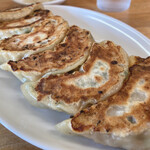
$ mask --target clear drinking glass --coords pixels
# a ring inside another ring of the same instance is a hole
[[[97,0],[97,7],[102,10],[104,11],[111,12],[116,12],[123,11],[129,8],[131,1],[132,0]]]

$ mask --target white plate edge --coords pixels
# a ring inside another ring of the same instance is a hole
[[[42,3],[45,5],[51,5],[60,4],[66,1],[67,0],[52,0],[54,1],[44,2]],[[13,0],[14,2],[22,5],[31,5],[31,3],[26,3],[21,0],[22,1],[18,0]]]
[[[100,16],[106,19],[107,20],[108,20],[120,26],[121,27],[125,28],[126,29],[135,35],[140,38],[144,41],[150,46],[150,39],[143,34],[141,32],[127,24],[119,20],[109,16],[100,12],[95,11],[84,8],[77,7],[64,5],[48,5],[44,4],[44,7],[61,7],[59,8],[63,7],[77,9],[79,9],[83,11],[87,11],[92,13],[93,14],[97,16]],[[131,35],[130,36],[131,38]]]

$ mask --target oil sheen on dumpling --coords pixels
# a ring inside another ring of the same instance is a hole
[[[28,82],[22,85],[22,91],[25,96],[33,105],[42,107],[51,108],[58,111],[64,111],[71,114],[75,114],[85,107],[89,105],[93,104],[105,99],[115,93],[121,88],[124,81],[128,73],[128,57],[125,51],[121,47],[116,45],[110,41],[106,41],[99,43],[101,44],[96,43],[92,46],[89,57],[83,66],[81,66],[80,71],[77,71],[72,74],[56,75],[50,75],[43,78],[36,82]]]
[[[135,57],[132,61],[132,65],[129,70],[130,70],[129,76],[127,80],[119,92],[105,100],[86,109],[84,109],[79,113],[75,115],[72,119],[69,119],[57,125],[57,128],[62,132],[68,134],[75,134],[83,136],[90,138],[99,143],[110,146],[123,148],[129,150],[150,150],[150,57],[144,59],[139,57]]]
[[[83,63],[87,58],[89,54],[92,45],[94,41],[89,31],[80,28],[74,25],[74,26],[70,27],[64,40],[58,45],[54,48],[54,51],[50,50],[46,50],[46,51],[31,55],[31,56],[25,58],[18,61],[10,61],[7,63],[1,65],[0,67],[1,69],[10,71],[18,78],[23,82],[30,81],[35,81],[37,80],[45,74],[47,73],[52,74],[56,74],[65,73],[70,71],[74,69],[83,64]]]
[[[16,8],[3,11],[0,12],[0,22],[15,20],[25,17],[31,14],[35,11],[38,10],[43,9],[43,5],[40,3],[36,3],[22,8]]]
[[[41,21],[50,16],[52,16],[52,15],[51,11],[47,10],[36,10],[31,14],[29,15],[19,19],[10,21],[1,22],[0,25],[0,40],[2,40],[10,37],[14,35],[18,35],[28,33],[32,31],[34,27],[39,25]]]
[[[31,32],[19,35],[15,35],[10,38],[5,39],[1,41],[0,46],[0,63],[4,63],[10,61],[8,60],[13,60],[15,61],[20,59],[23,57],[27,57],[32,54],[35,53],[49,49],[53,49],[55,45],[62,41],[66,34],[68,28],[68,24],[62,17],[58,16],[51,16],[44,19],[45,20],[40,20],[40,24],[39,22],[38,25],[33,28]]]

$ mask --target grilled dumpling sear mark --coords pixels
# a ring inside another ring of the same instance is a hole
[[[150,121],[150,57],[144,59],[139,57],[135,57],[133,61],[136,65],[131,66],[129,70],[130,70],[129,78],[124,84],[121,90],[117,93],[106,100],[90,107],[90,108],[82,110],[81,112],[76,115],[71,119],[65,121],[59,124],[58,123],[58,127],[62,132],[66,133],[70,133],[77,134],[91,138],[97,142],[106,145],[117,147],[121,147],[130,150],[146,150],[150,149],[150,144],[149,146],[150,138],[150,125],[149,127]]]
[[[87,58],[89,54],[90,49],[94,41],[89,31],[80,28],[76,26],[71,26],[68,30],[67,34],[64,40],[58,45],[54,48],[54,51],[50,50],[45,51],[37,54],[34,54],[24,59],[22,59],[18,61],[10,61],[7,63],[0,66],[1,69],[8,70],[10,71],[16,76],[23,82],[28,81],[35,81],[39,79],[43,75],[47,73],[52,74],[56,74],[65,73],[74,69],[79,66],[83,64],[83,63]]]
[[[117,92],[121,88],[124,81],[128,73],[128,57],[125,51],[121,47],[116,45],[110,41],[106,41],[99,44],[97,42],[92,46],[89,57],[85,63],[81,68],[81,70],[76,72],[72,74],[56,75],[55,76],[51,75],[47,77],[43,78],[37,82],[27,82],[22,86],[22,90],[25,96],[33,105],[50,108],[60,111],[64,111],[71,114],[75,114],[83,108],[90,104],[94,104],[101,100],[103,100],[109,96]]]
[[[7,38],[8,38],[14,35],[18,35],[31,32],[31,30],[35,27],[33,26],[38,26],[40,24],[41,20],[46,20],[44,19],[53,15],[51,11],[47,10],[37,10],[32,13],[32,14],[20,19],[4,22],[0,23],[0,40]]]
[[[0,44],[0,62],[2,63],[10,61],[8,60],[13,60],[15,61],[20,59],[23,57],[27,57],[32,54],[35,53],[49,49],[53,49],[55,45],[59,43],[65,36],[68,28],[68,24],[62,17],[56,16],[51,16],[44,20],[40,20],[42,21],[35,27],[33,29],[30,33],[28,33],[20,35],[15,35],[10,38],[2,40]]]
[[[37,4],[33,4],[22,8],[18,8],[7,10],[0,12],[0,22],[9,21],[19,19],[26,16],[31,14],[36,10],[43,9],[43,5],[40,3],[35,3]]]

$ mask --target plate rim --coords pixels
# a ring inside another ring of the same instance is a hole
[[[92,10],[85,8],[78,7],[74,6],[64,5],[52,5],[50,6],[46,4],[44,4],[44,7],[61,7],[59,8],[63,7],[77,9],[79,9],[83,11],[87,11],[91,13],[102,17],[108,19],[106,20],[110,20],[115,23],[119,25],[124,27],[135,34],[139,36],[144,40],[150,45],[150,39],[143,34],[139,31],[133,27],[129,25],[128,24],[123,22],[123,21],[117,19],[102,13],[103,12],[97,12],[99,11]]]
[[[44,5],[53,5],[60,4],[66,1],[67,0],[52,0],[54,1],[43,2]],[[14,2],[22,5],[26,5],[27,6],[32,4],[30,3],[26,3],[19,0],[13,0]],[[41,1],[41,3],[42,3],[42,2]]]
[[[113,23],[112,27],[113,26],[115,28],[116,28],[114,24],[116,24],[116,25],[125,29],[131,33],[129,34],[130,33],[126,34],[130,37],[132,37],[134,35],[136,35],[136,39],[137,37],[143,40],[148,46],[149,48],[150,46],[150,39],[143,34],[139,31],[126,23],[125,23],[122,21],[107,15],[97,11],[92,10],[85,8],[78,7],[65,5],[48,5],[44,4],[44,7],[55,7],[66,8],[77,9],[82,11],[86,11],[93,15],[97,17],[103,18],[107,21],[104,21],[106,24],[108,20],[109,21]],[[150,56],[150,48],[149,50],[144,48],[148,55],[149,54]],[[122,31],[124,34],[126,33]],[[142,43],[142,41],[139,42]],[[117,30],[119,29],[118,27]],[[132,33],[133,35],[131,36]],[[133,39],[135,38],[131,38]],[[109,24],[110,26],[110,23]]]
[[[99,16],[105,18],[107,20],[111,21],[120,26],[126,29],[135,35],[140,38],[150,47],[150,39],[148,38],[137,30],[125,23],[119,20],[104,14],[99,12],[83,8],[76,7],[72,6],[63,5],[59,6],[61,5],[46,5],[46,4],[43,6],[50,7],[49,10],[52,7],[61,8],[76,9],[82,11],[86,11],[91,14],[91,13],[97,16]],[[22,139],[27,142],[39,148],[53,150],[61,150],[57,147],[52,147],[54,146],[47,147],[46,145],[42,145],[37,142],[38,140],[35,139],[28,136],[29,135],[24,135],[22,132],[18,131],[9,124],[3,119],[1,118],[4,118],[0,116],[0,123],[10,131],[14,134]],[[150,51],[147,52],[150,54]]]

